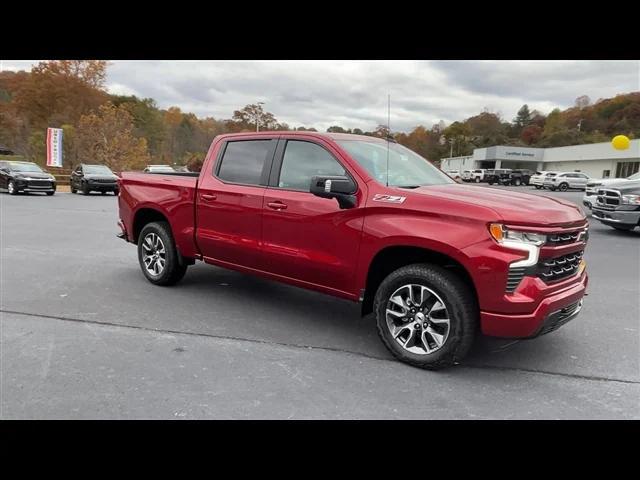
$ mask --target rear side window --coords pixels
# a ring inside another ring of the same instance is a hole
[[[236,183],[252,185],[260,185],[262,176],[263,169],[270,153],[272,153],[272,140],[253,140],[228,142],[223,156],[221,162],[217,176],[221,179],[225,181]]]
[[[278,187],[295,190],[309,191],[311,179],[315,175],[342,176],[346,175],[345,170],[329,152],[320,146],[311,142],[289,140],[287,143],[283,158]]]

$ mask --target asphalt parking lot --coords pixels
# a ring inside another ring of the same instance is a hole
[[[182,283],[172,288],[155,287],[145,280],[139,268],[135,248],[116,238],[117,202],[114,196],[58,194],[54,196],[0,194],[0,337],[0,418],[151,418],[396,419],[565,419],[640,418],[640,232],[619,232],[593,221],[586,256],[591,281],[582,314],[556,332],[531,341],[510,342],[482,339],[464,364],[442,372],[423,371],[394,361],[377,337],[372,317],[361,318],[357,304],[202,264],[191,267]],[[540,192],[530,187],[504,187],[518,191],[562,197],[581,204],[582,192]]]

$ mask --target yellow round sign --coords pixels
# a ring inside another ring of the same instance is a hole
[[[630,146],[630,141],[628,137],[624,135],[616,135],[612,140],[612,145],[615,149],[620,150],[625,150],[629,148]]]

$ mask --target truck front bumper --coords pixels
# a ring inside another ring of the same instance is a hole
[[[577,282],[558,292],[543,299],[532,313],[524,314],[508,314],[481,311],[481,329],[483,334],[490,336],[509,338],[532,338],[552,331],[577,316],[582,307],[582,300],[585,294],[588,283],[588,276],[585,270]]]
[[[617,225],[634,226],[640,224],[640,210],[607,210],[599,208],[594,205],[592,212],[592,216],[607,225]]]

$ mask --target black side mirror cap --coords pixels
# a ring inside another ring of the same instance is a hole
[[[353,180],[347,176],[315,176],[311,178],[310,187],[310,192],[315,195],[322,198],[336,198],[341,209],[352,208],[356,205],[356,198],[355,194],[357,190],[357,186]]]

